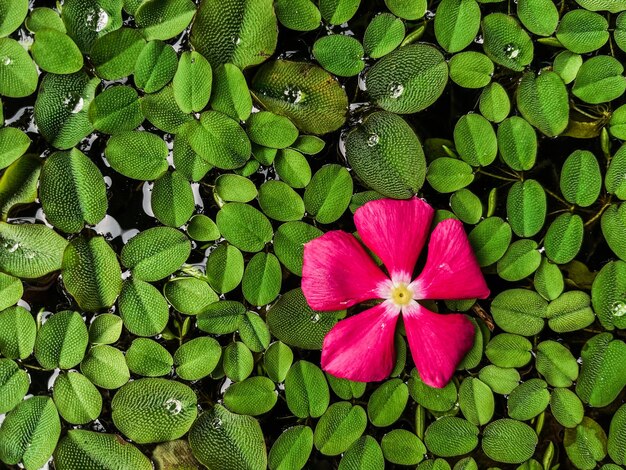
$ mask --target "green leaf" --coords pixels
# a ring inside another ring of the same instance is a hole
[[[541,263],[534,276],[534,286],[538,293],[547,300],[550,301],[554,300],[560,296],[564,288],[564,281],[563,276],[557,264],[551,263],[547,258],[543,257]]]
[[[51,370],[56,368],[71,369],[80,363],[84,356],[88,343],[88,332],[84,321],[79,313],[67,310],[55,314],[49,317],[45,323],[39,328],[34,348],[35,357],[41,366],[45,369]]]
[[[579,5],[588,10],[594,11],[598,11],[607,10],[612,13],[616,13],[625,9],[625,6],[616,0],[575,0]]]
[[[3,414],[10,411],[23,401],[23,399],[28,391],[30,384],[29,376],[24,370],[20,369],[14,361],[3,357],[0,361],[0,410]]]
[[[160,130],[169,133],[175,134],[180,131],[184,124],[191,122],[195,122],[192,115],[184,113],[178,106],[174,97],[173,87],[169,84],[157,92],[144,95],[142,99],[142,110],[147,120]]]
[[[243,1],[235,0],[201,0],[191,31],[190,41],[192,46],[200,53],[207,58],[213,67],[226,63],[232,63],[241,69],[261,63],[273,54],[276,48],[278,33],[275,11],[271,0],[247,0]]]
[[[581,351],[582,363],[579,379],[576,385],[576,392],[583,402],[593,407],[603,407],[611,403],[619,394],[626,384],[626,377],[619,373],[620,364],[626,359],[626,343],[620,340],[614,340],[610,333],[602,333],[593,337],[586,342]]]
[[[559,23],[559,12],[554,3],[550,0],[519,0],[517,6],[517,14],[520,20],[526,29],[532,33],[541,36],[549,36],[554,33]]]
[[[134,79],[135,86],[147,93],[153,93],[158,91],[171,81],[176,72],[178,64],[178,59],[176,52],[172,46],[161,41],[156,40],[148,42],[139,55],[135,64]]]
[[[183,233],[175,229],[167,227],[153,227],[142,232],[134,237],[122,248],[120,260],[123,265],[131,270],[134,277],[138,279],[150,282],[161,280],[176,271],[187,259],[191,250],[191,243]]]
[[[149,470],[153,467],[150,461],[142,452],[129,442],[120,439],[118,435],[95,432],[79,429],[71,429],[59,443],[54,453],[55,469],[60,470],[72,470],[78,468],[88,469],[97,468],[104,470],[113,470],[117,467],[122,466],[136,470]]]
[[[381,441],[381,446],[383,454],[386,460],[393,464],[404,465],[415,465],[422,461],[426,453],[426,448],[420,439],[413,433],[404,429],[394,429],[384,435]]]
[[[489,84],[494,72],[494,64],[490,58],[481,53],[473,51],[468,51],[455,54],[451,59],[449,63],[450,71],[450,79],[458,85],[464,88],[483,88]]]
[[[58,12],[51,8],[43,7],[38,7],[31,9],[29,15],[24,22],[24,26],[30,31],[34,33],[41,29],[54,29],[62,33],[66,32],[65,26]],[[28,7],[24,8],[28,11]],[[8,3],[12,3],[10,0]]]
[[[493,416],[494,412],[494,399],[493,394],[489,386],[477,378],[469,377],[463,380],[459,389],[459,405],[462,412],[466,419],[471,423],[477,426],[487,424]]]
[[[554,58],[553,69],[561,78],[565,84],[571,83],[575,78],[583,62],[582,57],[578,54],[573,53],[569,51],[562,51]]]
[[[145,120],[141,108],[138,94],[132,87],[126,86],[113,86],[105,90],[94,98],[89,107],[88,115],[89,119],[96,130],[104,133],[111,134],[133,130],[137,127]]]
[[[323,68],[335,75],[343,77],[349,77],[357,75],[364,69],[365,65],[363,58],[365,53],[363,47],[359,41],[353,37],[340,34],[331,34],[317,39],[313,45],[312,52],[314,57]]]
[[[368,92],[375,104],[387,111],[401,114],[416,113],[432,105],[442,94],[448,79],[448,66],[442,54],[433,46],[426,44],[415,44],[402,47],[385,56],[369,69],[365,79]]]
[[[493,122],[499,123],[507,117],[511,109],[511,103],[507,92],[502,85],[496,82],[492,82],[484,88],[480,95],[479,108],[480,112],[484,117]]]
[[[298,136],[298,130],[288,118],[271,113],[271,112],[262,111],[257,113],[253,113],[247,121],[247,133],[251,141],[255,143],[266,147],[283,149],[290,146],[294,143]]]
[[[84,376],[77,372],[67,372],[59,375],[54,382],[53,391],[53,398],[60,415],[66,421],[73,424],[85,424],[98,418],[101,412],[102,406],[102,396],[95,386]]]
[[[0,178],[0,219],[7,220],[8,215],[16,208],[24,204],[29,204],[35,202],[37,198],[37,187],[42,166],[42,162],[40,158],[30,153],[19,158],[6,169]]]
[[[208,104],[212,86],[212,71],[211,66],[207,60],[202,55],[195,51],[185,51],[181,56],[178,63],[178,67],[172,82],[175,101],[184,113],[199,112]]]
[[[243,342],[235,342],[228,345],[223,352],[223,367],[225,375],[233,382],[237,382],[245,380],[252,372],[254,367],[254,358],[249,348]]]
[[[591,307],[591,299],[587,293],[580,291],[569,291],[562,294],[548,305],[546,313],[549,327],[554,331],[560,333],[575,331],[586,327],[595,321],[595,314]],[[604,316],[604,312],[599,308],[600,314],[600,318],[611,318]],[[599,282],[598,286],[602,285]]]
[[[4,169],[13,163],[27,151],[31,143],[31,140],[25,132],[13,127],[0,128],[0,169]]]
[[[9,35],[19,27],[25,19],[29,9],[28,0],[3,0],[0,4],[0,37],[4,37]]]
[[[411,375],[408,382],[409,392],[412,398],[420,405],[429,410],[436,412],[445,412],[451,409],[457,401],[457,390],[454,382],[449,382],[444,388],[437,388],[429,386],[422,381],[415,367],[411,372]]]
[[[498,294],[494,299],[491,305],[491,312],[497,325],[505,331],[509,333],[519,334],[525,336],[533,336],[539,333],[543,329],[545,316],[548,303],[536,292],[525,289],[509,289]]]
[[[172,227],[179,227],[186,223],[192,215],[195,209],[195,205],[193,191],[189,182],[177,171],[167,172],[157,180],[155,181],[151,195],[151,207],[156,218],[163,224]]]
[[[289,428],[282,432],[271,448],[269,455],[268,462],[270,470],[278,470],[287,469],[300,470],[306,465],[313,447],[313,432],[309,426],[297,425]]]
[[[426,0],[385,0],[385,4],[393,14],[402,18],[409,20],[416,20],[423,17],[426,12],[427,5]]]
[[[626,290],[626,262],[620,260],[609,262],[603,266],[593,282],[591,292],[593,307],[603,327],[608,330],[612,330],[616,327],[621,328],[626,328],[626,318],[623,318],[626,313],[626,299],[623,294]]]
[[[145,39],[141,35],[136,29],[122,27],[96,39],[93,44],[90,55],[91,60],[99,77],[108,80],[113,80],[125,77],[132,74],[135,69],[135,64],[139,55],[146,43]]]
[[[426,430],[424,438],[424,442],[429,451],[438,456],[445,457],[451,457],[466,454],[472,451],[478,444],[478,428],[467,420],[456,417],[445,416],[433,422]]]
[[[547,136],[552,137],[559,135],[566,129],[569,121],[569,104],[567,91],[565,85],[559,76],[554,72],[544,71],[536,77],[533,72],[525,73],[518,87],[516,96],[518,109],[526,120]]]
[[[208,111],[201,114],[199,122],[189,136],[189,142],[192,149],[202,157],[205,161],[218,168],[227,169],[232,169],[240,167],[248,160],[251,154],[251,146],[250,141],[245,132],[236,121],[221,113],[214,111]]]
[[[105,183],[99,169],[90,159],[77,149],[54,153],[46,159],[42,169],[39,190],[39,196],[45,214],[48,221],[57,228],[68,233],[75,233],[81,231],[85,224],[95,225],[105,217],[108,205]]]
[[[350,447],[343,455],[339,465],[338,470],[372,470],[385,468],[384,458],[382,450],[376,440],[372,437],[368,435],[364,435],[354,442]]]
[[[172,356],[165,348],[155,341],[147,338],[136,338],[132,343],[126,352],[125,358],[130,371],[141,376],[156,377],[169,374],[172,368],[174,362]]]
[[[485,383],[496,393],[508,396],[520,381],[520,375],[515,368],[503,368],[491,364],[482,368],[479,373],[479,379]]]
[[[605,178],[605,184],[607,192],[611,194],[615,194],[618,198],[622,200],[626,199],[626,144],[623,144],[613,156],[608,167]]]
[[[72,39],[64,33],[54,29],[43,28],[38,30],[35,35],[35,40],[31,47],[31,53],[35,61],[40,68],[47,72],[59,74],[70,74],[79,71],[83,65],[83,57],[81,52]]]
[[[507,217],[512,229],[517,236],[524,237],[531,237],[537,234],[542,228],[545,221],[547,210],[547,201],[546,194],[540,183],[533,179],[527,179],[527,180],[515,182],[511,187],[507,196]]]
[[[584,232],[583,222],[580,216],[576,214],[565,213],[558,216],[549,226],[544,240],[546,256],[552,261],[558,264],[565,264],[572,260],[578,253],[582,244]]]
[[[365,382],[358,382],[336,377],[326,372],[326,377],[333,392],[340,398],[344,400],[350,400],[362,397],[366,391],[367,383]]]
[[[236,288],[241,281],[244,273],[244,261],[243,256],[240,250],[234,246],[225,244],[221,244],[215,250],[210,253],[207,263],[206,273],[210,286],[217,292],[222,293],[226,293]]]
[[[374,17],[367,26],[363,39],[363,46],[365,54],[375,59],[382,57],[397,48],[401,43],[405,35],[405,28],[402,20],[389,13],[381,13]]]
[[[432,161],[428,167],[426,178],[433,189],[441,193],[448,193],[456,191],[469,185],[474,179],[474,174],[471,166],[464,161],[448,157],[441,157]]]
[[[358,405],[353,405],[348,402],[338,402],[331,405],[320,418],[315,428],[314,437],[314,445],[322,454],[331,456],[338,455],[346,451],[363,433],[367,425],[367,416],[364,409]]]
[[[123,321],[124,325],[130,333],[139,336],[155,336],[161,333],[165,328],[169,319],[169,307],[166,301],[157,288],[148,283],[133,277],[124,281],[118,302],[119,314]]]
[[[386,196],[396,198],[409,198],[423,186],[426,170],[426,163],[420,140],[405,120],[394,114],[386,112],[374,112],[365,118],[361,124],[350,131],[346,139],[346,156],[350,165],[359,179],[369,187]]]
[[[321,20],[321,15],[319,10],[315,4],[310,0],[277,0],[274,5],[277,17],[281,24],[287,28],[297,31],[311,31],[316,29],[320,26]]]
[[[80,367],[82,374],[86,376],[93,384],[101,388],[111,390],[116,389],[128,382],[130,375],[123,353],[118,349],[108,345],[97,345],[88,350],[87,354],[81,363]]]
[[[576,150],[566,159],[561,172],[560,183],[561,192],[567,201],[582,207],[587,207],[593,204],[599,196],[602,184],[602,180],[599,163],[594,155],[590,151]]]
[[[129,131],[114,135],[108,141],[105,150],[105,155],[108,162],[114,170],[126,177],[143,181],[156,180],[164,174],[168,167],[167,157],[168,151],[166,143],[158,136],[149,132],[141,131]]]
[[[274,113],[288,117],[303,133],[325,134],[339,129],[345,123],[348,104],[348,99],[345,91],[335,79],[323,69],[310,63],[281,60],[276,60],[263,65],[252,79],[251,88],[255,97],[264,108]]]
[[[182,383],[171,380],[156,378],[145,378],[130,382],[122,387],[115,395],[111,403],[112,417],[115,426],[125,435],[139,444],[159,442],[176,439],[184,435],[189,430],[197,416],[197,398],[192,389]]]
[[[122,11],[123,2],[120,0],[96,0],[90,3],[86,3],[81,0],[69,0],[64,3],[61,11],[63,20],[69,36],[75,41],[83,53],[89,54],[95,40],[111,31],[118,29],[122,26]]]
[[[214,338],[204,336],[195,338],[181,345],[176,351],[173,358],[176,369],[176,373],[181,379],[191,381],[196,381],[208,376],[216,367],[220,359],[222,352],[220,345]]]
[[[383,383],[372,394],[369,399],[367,406],[367,413],[369,420],[374,426],[381,427],[386,427],[391,425],[399,419],[405,409],[409,395],[408,388],[402,380],[396,378]]]
[[[531,125],[523,118],[515,116],[506,119],[499,125],[497,133],[498,147],[501,157],[508,166],[517,171],[524,171],[529,170],[534,166],[537,154],[537,137],[535,132]]]
[[[274,162],[274,168],[278,177],[283,181],[293,188],[305,188],[309,183],[311,179],[311,168],[307,160],[302,153],[293,149],[284,149],[277,152]],[[304,136],[308,138],[313,136]]]
[[[608,24],[607,20],[599,14],[581,9],[575,9],[566,13],[561,20],[556,33],[556,37],[562,45],[572,52],[582,54],[592,52],[602,47],[609,40]]]
[[[15,98],[25,97],[32,94],[36,90],[38,81],[38,75],[36,66],[24,48],[15,40],[8,38],[0,38],[0,95]],[[6,18],[6,15],[0,15],[0,18]]]
[[[296,416],[300,418],[306,418],[310,416],[316,418],[322,416],[329,406],[330,394],[327,382],[321,369],[312,363],[305,361],[299,361],[293,364],[286,376],[284,385],[286,401],[290,411]],[[365,414],[363,411],[364,418],[366,422]]]
[[[164,295],[168,302],[178,311],[186,315],[197,315],[205,309],[210,304],[219,301],[218,297],[209,286],[207,282],[193,277],[179,277],[171,280],[166,283],[163,289]]]
[[[61,269],[64,251],[67,245],[67,241],[51,229],[42,224],[21,224],[17,225],[0,222],[0,271],[24,279],[33,279],[41,277],[47,274]]]
[[[302,267],[304,244],[322,235],[324,233],[315,227],[299,221],[283,223],[277,230],[274,239],[274,252],[280,261],[288,270],[297,275],[301,276],[302,272]]]
[[[435,34],[437,41],[447,52],[452,53],[458,52],[470,45],[479,31],[481,14],[478,3],[474,0],[443,0],[437,8],[434,22]]]
[[[119,340],[121,333],[123,324],[122,320],[118,315],[106,313],[95,317],[89,327],[89,342],[92,344],[111,344],[116,342]]]
[[[128,367],[130,371],[141,376],[152,377],[156,377],[169,374],[172,368],[174,362],[170,353],[162,346],[154,340],[146,338],[135,338],[127,350],[125,356]]]
[[[231,413],[221,405],[217,404],[211,409],[201,414],[192,426],[189,436],[189,443],[195,457],[204,465],[209,468],[244,468],[250,470],[265,470],[267,466],[267,453],[263,433],[257,420],[252,417]]]
[[[0,354],[5,357],[11,359],[26,359],[32,354],[36,338],[36,325],[32,315],[29,311],[20,306],[12,306],[0,311]]]
[[[483,431],[482,448],[486,455],[493,460],[504,463],[522,463],[533,456],[538,441],[538,437],[531,427],[519,421],[506,418],[494,421],[487,425]]]
[[[622,405],[618,409],[614,414],[611,420],[608,441],[608,451],[609,455],[613,461],[623,465],[626,460],[626,443],[623,439],[623,434],[626,424],[625,418],[626,406]]]
[[[474,225],[478,223],[482,216],[483,208],[479,197],[472,192],[466,189],[462,189],[452,194],[450,198],[450,206],[456,216],[463,222]]]
[[[134,14],[135,20],[143,36],[148,40],[158,39],[159,40],[165,40],[173,38],[177,36],[187,28],[196,12],[196,6],[194,2],[190,0],[148,0],[142,2]]]
[[[512,237],[511,228],[509,224],[498,217],[490,217],[480,222],[470,233],[468,237],[480,266],[488,266],[498,261],[504,254],[508,248]]]
[[[251,304],[257,306],[267,305],[277,297],[280,291],[282,280],[282,275],[279,261],[272,253],[257,253],[248,263],[244,272],[242,283],[242,291],[245,299]]]
[[[454,129],[454,139],[456,150],[463,161],[472,166],[488,166],[495,160],[498,150],[496,136],[491,124],[483,117],[479,114],[468,114],[461,117],[457,122]]]
[[[220,238],[220,233],[214,221],[208,217],[202,214],[197,214],[192,216],[187,226],[187,232],[190,238],[197,241],[204,242],[216,240]]]
[[[325,336],[341,317],[345,316],[345,310],[334,312],[316,312],[309,307],[300,288],[296,288],[283,294],[276,303],[272,305],[267,314],[267,322],[272,333],[276,338],[291,346],[313,350],[320,350]]]
[[[23,401],[7,415],[0,428],[0,460],[9,465],[15,465],[21,462],[26,470],[36,470],[44,466],[52,455],[60,436],[61,426],[57,410],[51,398],[42,396],[36,396]]]
[[[100,236],[89,239],[82,236],[72,240],[66,249],[63,256],[62,273],[64,286],[77,302],[81,309],[88,311],[94,311],[110,308],[120,293],[122,287],[121,270],[115,253],[104,238]]]
[[[521,72],[525,67],[531,63],[534,53],[533,43],[529,36],[514,17],[501,13],[491,13],[483,18],[482,23],[482,31],[484,39],[483,48],[488,57],[498,64],[517,72]]]
[[[583,420],[584,412],[583,404],[574,392],[565,388],[556,388],[551,392],[550,405],[550,409],[555,419],[563,426],[569,428],[573,428]]]
[[[505,368],[514,367],[522,367],[530,361],[532,346],[529,340],[519,335],[506,333],[501,333],[492,338],[487,345],[485,351],[486,356],[494,365]]]
[[[265,371],[270,379],[277,383],[284,381],[288,372],[292,365],[294,356],[292,350],[285,344],[279,341],[276,341],[269,346],[265,352],[263,358],[263,363]]]
[[[69,149],[73,147],[92,131],[93,127],[88,118],[88,108],[95,95],[95,90],[100,82],[97,78],[90,78],[83,70],[73,74],[65,75],[46,74],[41,82],[40,88],[34,108],[34,116],[37,127],[46,140],[53,146],[59,149]]]
[[[529,420],[537,416],[547,408],[550,396],[547,383],[540,379],[533,378],[526,381],[516,387],[509,396],[507,402],[508,413],[511,418],[522,421]]]
[[[236,247],[243,251],[250,252],[256,252],[261,251],[268,242],[270,242],[273,236],[273,229],[268,219],[259,211],[250,205],[241,203],[232,202],[226,204],[221,208],[216,217],[216,222],[220,232],[228,242],[232,243]]]
[[[626,78],[622,75],[624,71],[624,66],[617,60],[610,56],[600,55],[591,58],[583,62],[576,77],[572,91],[574,95],[586,103],[595,104],[608,102],[616,99],[623,95],[626,90]]]
[[[0,272],[0,311],[16,304],[22,297],[24,289],[21,281],[15,277]]]
[[[602,215],[601,222],[602,232],[611,250],[617,254],[622,259],[626,258],[626,246],[620,234],[623,233],[625,223],[626,223],[625,213],[626,207],[624,204],[615,205],[615,204],[609,207]]]
[[[340,25],[350,20],[356,13],[359,7],[361,0],[319,0],[319,7],[323,18],[332,25]]]
[[[544,376],[546,380],[551,386],[558,387],[569,387],[578,378],[578,365],[575,359],[569,350],[561,344],[555,341],[548,340],[540,343],[537,348],[536,363],[537,371]]]
[[[598,462],[602,461],[605,457],[607,452],[607,437],[602,427],[595,421],[588,417],[584,417],[581,423],[574,428],[566,428],[563,442],[567,455],[576,468],[583,469],[592,469],[596,467]]]
[[[233,384],[228,388],[224,394],[224,405],[231,410],[236,413],[245,415],[256,416],[270,411],[276,403],[278,398],[274,383],[266,377],[259,376],[257,377],[251,377],[241,382]]]
[[[230,63],[226,63],[221,65],[214,70],[214,77],[212,91],[211,101],[210,101],[212,109],[223,113],[234,119],[241,121],[247,120],[250,115],[252,108],[252,100],[245,77],[238,67]]]

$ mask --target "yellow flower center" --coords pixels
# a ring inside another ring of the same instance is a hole
[[[408,305],[411,301],[413,297],[413,293],[411,289],[405,283],[401,283],[391,288],[391,299],[393,303],[399,306],[404,306]]]

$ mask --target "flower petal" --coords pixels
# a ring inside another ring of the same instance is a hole
[[[471,349],[474,339],[474,327],[468,318],[461,314],[435,314],[419,304],[415,304],[402,313],[410,349],[419,374],[423,382],[433,387],[442,388],[447,384],[453,375],[458,364],[467,352]]]
[[[427,238],[434,212],[433,208],[424,201],[415,197],[408,200],[381,199],[368,202],[355,212],[354,220],[358,233],[363,241],[383,262],[392,278],[397,278],[401,276],[410,280],[417,260]]]
[[[392,370],[395,362],[394,335],[399,314],[399,310],[391,306],[386,301],[372,308],[338,322],[324,338],[321,360],[322,369],[334,376],[351,380],[364,382],[379,381],[388,377]]]
[[[344,309],[365,300],[380,298],[376,291],[378,286],[386,281],[387,277],[376,265],[356,238],[352,235],[342,231],[331,231],[305,244],[304,251],[302,283],[302,290],[311,309],[323,311]]]
[[[453,299],[457,300],[489,297],[490,293],[461,222],[454,219],[446,219],[438,224],[433,231],[429,242],[427,260],[423,270],[419,276],[411,285],[416,299]]]

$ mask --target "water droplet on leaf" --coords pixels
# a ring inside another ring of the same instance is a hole
[[[504,46],[504,53],[509,59],[513,59],[517,58],[520,52],[520,49],[514,44],[510,43]]]
[[[378,144],[379,140],[379,138],[378,134],[372,133],[374,134],[370,134],[367,141],[367,145],[370,147],[372,147]]]
[[[170,398],[164,402],[164,405],[165,409],[173,415],[176,415],[180,413],[182,409],[182,402],[179,400],[172,398]]]
[[[392,83],[389,89],[391,98],[396,99],[403,95],[404,90],[404,86],[402,84],[398,83]]]

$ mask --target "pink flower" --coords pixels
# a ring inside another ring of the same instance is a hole
[[[419,304],[418,300],[487,298],[489,290],[476,260],[461,222],[454,219],[444,220],[437,224],[430,237],[426,262],[421,274],[412,281],[412,276],[420,253],[427,239],[434,213],[433,208],[421,199],[415,198],[408,200],[383,199],[368,202],[356,211],[354,221],[362,242],[383,261],[388,275],[381,270],[354,236],[343,231],[331,231],[305,244],[304,253],[302,287],[305,298],[312,309],[320,311],[341,310],[370,299],[383,299],[382,303],[337,323],[324,339],[321,360],[323,369],[335,376],[356,381],[380,381],[389,376],[395,363],[394,334],[398,318],[402,315],[411,353],[422,380],[430,386],[443,387],[449,382],[457,365],[473,344],[474,330],[472,323],[462,314],[436,314]]]

